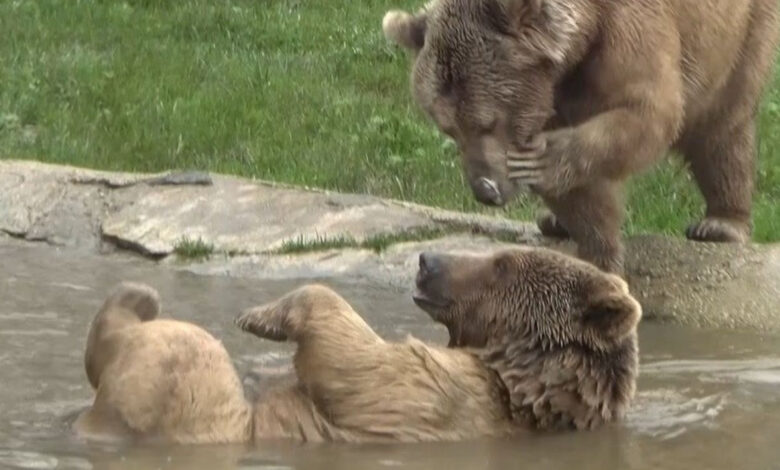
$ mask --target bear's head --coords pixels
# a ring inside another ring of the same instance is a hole
[[[603,272],[590,264],[567,255],[543,248],[513,248],[486,255],[464,255],[425,253],[420,255],[415,302],[435,320],[445,325],[450,333],[450,346],[470,348],[501,376],[508,390],[514,417],[527,426],[542,429],[565,427],[590,428],[622,416],[634,393],[638,364],[637,327],[642,314],[641,307],[629,292],[626,282],[616,275]]]
[[[505,205],[519,190],[508,178],[505,159],[509,153],[532,151],[544,143],[537,136],[553,113],[553,90],[578,30],[578,13],[569,0],[434,0],[415,15],[400,11],[388,11],[383,20],[383,30],[388,39],[413,51],[415,58],[411,79],[414,98],[441,130],[457,143],[467,178],[477,200],[488,205]]]

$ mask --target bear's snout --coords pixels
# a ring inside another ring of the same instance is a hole
[[[429,252],[424,252],[419,255],[419,266],[416,278],[416,291],[413,296],[415,303],[425,310],[446,307],[448,303],[443,292],[444,282],[444,262],[441,255]]]
[[[425,277],[437,274],[441,269],[441,263],[440,259],[436,254],[428,252],[422,252],[419,257],[419,275]]]
[[[472,186],[472,190],[477,200],[482,204],[494,206],[502,206],[504,203],[504,199],[501,194],[499,187],[496,181],[485,177],[479,177]]]

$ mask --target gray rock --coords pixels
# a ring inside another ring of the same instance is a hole
[[[628,244],[627,270],[630,286],[642,304],[648,318],[703,327],[733,327],[780,331],[780,245],[748,245],[705,243],[654,236],[643,236],[631,239]]]
[[[376,198],[363,198],[278,188],[220,176],[211,187],[184,187],[158,188],[143,195],[133,204],[107,217],[103,225],[103,234],[140,247],[149,254],[162,255],[170,253],[182,238],[197,239],[214,246],[217,251],[260,253],[281,249],[288,242],[312,243],[325,240],[353,240],[359,242],[373,236],[433,227],[429,218]]]

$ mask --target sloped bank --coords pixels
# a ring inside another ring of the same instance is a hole
[[[262,278],[321,278],[336,277],[385,283],[410,289],[418,253],[424,249],[482,251],[517,243],[548,246],[570,252],[571,244],[544,239],[532,224],[492,217],[458,213],[368,196],[334,193],[217,175],[185,172],[155,175],[102,172],[33,162],[0,160],[0,231],[15,238],[48,243],[77,250],[110,252],[119,246],[160,261],[161,267],[205,273]],[[713,245],[657,236],[640,236],[627,239],[627,273],[633,291],[643,305],[647,319],[704,327],[744,328],[780,332],[780,245]],[[194,255],[206,260],[181,259]]]

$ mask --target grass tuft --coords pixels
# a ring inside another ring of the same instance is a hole
[[[285,241],[279,249],[272,251],[276,254],[296,254],[319,251],[325,251],[333,249],[358,248],[359,244],[354,238],[345,236],[333,238],[329,238],[317,235],[314,239],[301,235],[295,238]]]
[[[196,239],[192,239],[184,237],[175,244],[173,252],[179,258],[185,260],[197,260],[208,259],[213,254],[215,250],[213,245],[204,241],[200,238]]]
[[[372,250],[377,253],[381,253],[391,246],[396,244],[410,242],[417,242],[441,238],[458,232],[458,230],[446,229],[442,227],[428,227],[408,231],[404,231],[396,233],[381,234],[370,237],[363,241],[360,245],[361,248]]]
[[[400,243],[430,240],[443,237],[458,232],[441,227],[428,227],[395,233],[380,234],[369,237],[364,240],[359,241],[349,236],[343,236],[331,238],[317,236],[313,239],[301,236],[287,241],[273,253],[282,254],[295,254],[318,251],[326,251],[332,249],[342,249],[347,248],[372,250],[376,253],[381,253],[392,245]]]

